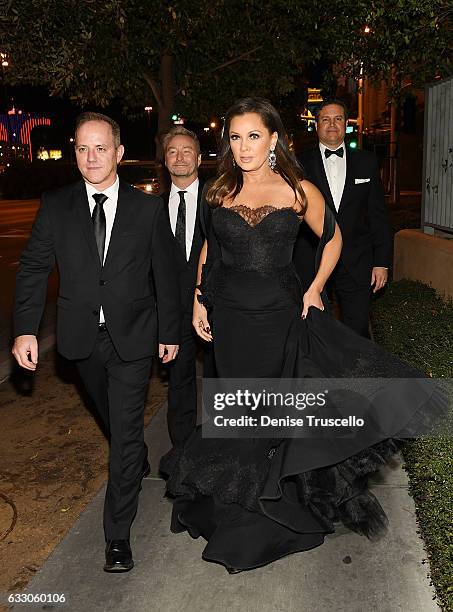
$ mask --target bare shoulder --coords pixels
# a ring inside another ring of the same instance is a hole
[[[307,220],[312,219],[319,218],[323,217],[325,208],[324,199],[320,191],[314,184],[307,180],[301,181],[301,186],[303,189],[307,199],[307,206],[305,215]]]

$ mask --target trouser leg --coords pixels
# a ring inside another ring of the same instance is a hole
[[[100,332],[94,352],[97,356],[96,360],[103,363],[107,381],[108,417],[110,436],[109,475],[104,507],[104,528],[106,540],[117,539],[129,539],[130,527],[137,511],[139,490],[145,457],[144,432],[144,409],[149,381],[151,365],[151,357],[129,362],[122,361],[117,353],[107,332]],[[96,385],[92,382],[95,373],[91,371],[86,390],[96,389]],[[87,364],[78,371],[88,370]],[[104,405],[98,409],[103,410]]]
[[[108,439],[110,439],[109,408],[108,401],[108,386],[107,371],[105,365],[105,356],[101,350],[102,346],[99,336],[93,351],[87,359],[76,361],[76,366],[87,392],[94,403],[97,412],[102,422],[104,430]]]
[[[339,304],[343,323],[360,335],[369,339],[369,316],[371,296],[371,289],[369,285],[359,285],[349,273],[343,267],[335,275],[333,281],[333,287]]]
[[[169,365],[168,411],[167,416],[168,427],[171,440],[174,446],[182,446],[194,430],[196,426],[197,412],[196,358],[196,343],[195,336],[192,326],[192,313],[185,313],[182,323],[180,348],[176,360]]]

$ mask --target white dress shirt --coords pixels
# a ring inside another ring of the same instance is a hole
[[[330,155],[327,160],[324,153],[327,147],[319,141],[319,146],[324,167],[329,186],[335,207],[338,212],[344,188],[346,176],[346,153],[344,141],[340,146],[329,150],[336,150],[343,147],[343,156],[342,158],[337,155]]]
[[[96,203],[92,195],[99,193],[103,193],[108,198],[104,203],[103,208],[105,213],[106,223],[106,232],[103,264],[105,261],[108,250],[111,234],[116,213],[118,199],[119,179],[117,175],[115,182],[108,188],[100,192],[91,185],[86,182],[85,183],[90,210],[91,217]],[[103,310],[101,305],[99,323],[105,322]]]
[[[190,185],[183,190],[172,183],[169,198],[169,211],[170,223],[173,234],[175,234],[178,212],[180,200],[179,191],[185,191],[184,197],[186,204],[186,259],[189,261],[192,244],[196,218],[199,182],[198,178]]]

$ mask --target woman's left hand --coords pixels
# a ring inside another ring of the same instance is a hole
[[[304,295],[303,298],[303,309],[302,313],[301,318],[305,319],[307,316],[309,307],[313,306],[323,311],[324,311],[324,306],[321,297],[320,292],[316,289],[310,287]]]

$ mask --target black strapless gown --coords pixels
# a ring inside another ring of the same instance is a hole
[[[208,541],[203,553],[204,559],[242,570],[262,566],[288,554],[319,546],[339,521],[351,529],[372,539],[386,529],[387,518],[378,501],[367,489],[367,478],[387,461],[399,447],[395,438],[342,440],[282,439],[203,439],[200,426],[181,449],[173,449],[161,459],[160,469],[167,479],[167,495],[173,499],[172,532],[187,530],[195,538],[201,535]],[[326,312],[311,307],[306,321],[300,320],[303,294],[291,260],[300,220],[292,208],[261,207],[256,211],[241,206],[232,208],[218,208],[213,211],[207,269],[203,292],[210,313],[217,370],[219,378],[337,377],[352,376],[416,378],[419,374],[371,342],[356,335]],[[408,394],[393,409],[402,416],[394,424],[395,433],[423,411]]]

